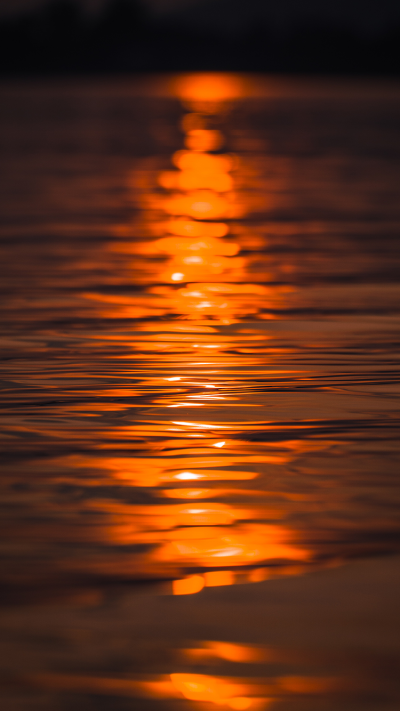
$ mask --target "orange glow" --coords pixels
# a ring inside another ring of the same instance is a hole
[[[227,200],[211,190],[198,190],[185,195],[176,195],[165,200],[164,204],[164,208],[166,212],[172,215],[186,215],[192,218],[199,219],[213,219],[228,216],[232,216],[236,213],[231,210]]]
[[[233,181],[229,174],[233,166],[233,160],[230,156],[212,155],[205,153],[198,153],[187,151],[178,151],[173,158],[174,164],[179,168],[179,172],[164,172],[160,174],[159,181],[162,186],[168,188],[177,188],[183,190],[194,190],[203,188],[207,188],[220,192],[225,192],[231,190],[233,186]]]
[[[236,76],[225,74],[211,74],[203,73],[181,76],[173,81],[173,91],[177,96],[185,101],[212,102],[222,102],[238,98],[242,96],[244,92],[245,84],[244,80]]]
[[[219,658],[234,662],[247,663],[253,663],[274,660],[275,656],[271,650],[266,648],[247,645],[229,643],[225,642],[213,641],[211,642],[204,642],[205,646],[213,652]]]
[[[253,472],[246,472],[233,470],[229,471],[225,471],[220,469],[221,470],[198,470],[194,472],[182,472],[172,475],[172,479],[183,481],[193,481],[197,480],[199,481],[204,480],[208,481],[239,480],[245,480],[257,478],[257,474]]]
[[[172,586],[174,595],[179,595],[194,594],[202,590],[204,586],[204,580],[203,576],[199,575],[195,575],[182,579],[180,579],[173,581]]]
[[[80,466],[98,471],[97,476],[113,483],[152,490],[153,502],[116,509],[104,502],[96,507],[104,517],[103,536],[110,542],[122,545],[151,544],[141,556],[141,566],[154,572],[169,570],[174,594],[193,594],[206,587],[267,580],[271,568],[287,571],[289,565],[304,569],[313,556],[292,527],[288,500],[263,504],[261,490],[282,473],[282,466],[296,458],[301,445],[278,446],[270,442],[247,442],[246,430],[266,431],[271,414],[260,414],[259,423],[247,422],[255,408],[265,408],[265,398],[246,386],[259,373],[276,382],[287,376],[285,349],[271,353],[270,345],[275,337],[262,321],[287,303],[289,286],[277,284],[285,279],[268,267],[270,257],[263,256],[262,266],[247,253],[247,244],[265,247],[265,239],[257,241],[259,227],[252,227],[250,238],[241,219],[253,210],[258,173],[247,172],[242,158],[222,150],[224,117],[229,103],[246,92],[246,81],[226,75],[199,75],[181,78],[176,85],[177,94],[192,110],[182,118],[183,146],[171,156],[169,168],[163,158],[129,178],[138,215],[125,229],[117,228],[118,240],[113,246],[113,257],[120,259],[121,279],[138,285],[137,291],[84,293],[87,302],[98,301],[103,318],[130,320],[122,332],[116,322],[114,332],[88,337],[117,351],[113,358],[127,378],[140,373],[137,390],[126,388],[121,403],[118,390],[109,392],[114,400],[95,404],[91,417],[112,409],[123,413],[124,409],[148,413],[140,426],[122,418],[111,434],[103,432],[100,446],[104,456],[80,458]],[[250,503],[244,507],[235,485],[243,481],[255,486],[254,491],[245,491]],[[271,194],[262,185],[260,204],[265,211],[265,197]],[[124,457],[112,457],[112,450],[130,450]],[[241,692],[235,702],[238,708],[248,696]],[[189,567],[204,568],[198,575],[189,575]],[[249,318],[254,324],[243,327],[239,322]],[[200,422],[187,421],[199,414]],[[181,416],[183,420],[171,421],[171,416]],[[224,503],[212,502],[224,496]]]
[[[308,677],[270,677],[266,680],[242,679],[212,676],[203,674],[181,673],[159,676],[152,679],[130,679],[50,673],[38,673],[21,677],[22,683],[48,690],[66,690],[85,693],[123,697],[165,699],[179,699],[183,697],[192,701],[202,701],[238,710],[247,708],[262,709],[272,701],[293,696],[325,695],[340,689],[341,683],[340,678]],[[189,659],[194,658],[197,662],[208,661],[207,655],[210,650],[204,649],[185,650]],[[240,645],[230,645],[223,643],[214,643],[234,648],[240,649]],[[227,660],[238,662],[251,660],[234,658]]]
[[[257,568],[252,571],[249,575],[249,581],[254,583],[259,582],[266,580],[271,577],[271,573],[265,568]]]
[[[185,146],[193,151],[215,151],[222,147],[224,140],[223,136],[218,130],[196,129],[188,131],[185,141]]]
[[[175,153],[172,158],[172,162],[182,171],[192,171],[198,174],[209,175],[230,172],[234,166],[234,160],[232,156],[226,155],[210,155],[206,153],[199,154],[188,151],[180,150]]]
[[[208,489],[166,489],[162,491],[162,495],[168,498],[189,499],[194,499],[209,498],[215,496],[219,496],[221,492]]]
[[[208,587],[225,586],[234,584],[235,579],[232,571],[211,571],[204,574],[205,581],[205,585]]]
[[[201,129],[206,128],[208,124],[207,117],[200,113],[195,113],[191,112],[184,115],[181,121],[181,128],[184,133],[187,133],[195,129]]]
[[[196,701],[206,701],[218,704],[222,704],[226,703],[231,699],[243,693],[244,686],[239,684],[235,684],[224,679],[198,674],[171,674],[171,681],[180,693],[186,698]]]
[[[33,302],[20,295],[6,307],[12,334],[6,344],[19,406],[9,417],[6,403],[3,439],[11,453],[6,483],[10,506],[23,497],[15,525],[4,521],[18,560],[7,572],[11,591],[26,580],[22,613],[11,613],[9,628],[31,618],[29,597],[49,599],[54,610],[36,615],[35,630],[27,623],[28,637],[43,638],[38,659],[30,663],[31,641],[20,661],[28,670],[52,661],[46,639],[58,633],[60,653],[53,663],[58,669],[98,669],[92,676],[32,675],[34,688],[61,689],[99,699],[99,707],[176,709],[180,711],[247,711],[349,708],[376,693],[378,675],[358,699],[361,675],[350,632],[326,642],[340,608],[346,617],[356,598],[354,590],[333,611],[324,598],[315,616],[329,624],[324,638],[312,628],[311,591],[328,589],[330,573],[313,574],[345,560],[394,548],[384,487],[393,480],[392,469],[384,469],[380,486],[372,491],[371,459],[377,452],[381,467],[392,445],[383,430],[394,421],[392,336],[395,310],[380,318],[382,302],[371,310],[370,256],[358,253],[364,221],[354,219],[365,206],[359,184],[336,218],[338,160],[328,152],[306,159],[302,145],[308,142],[304,126],[289,129],[297,150],[266,144],[286,133],[278,126],[282,106],[235,101],[246,95],[248,79],[222,75],[189,75],[173,81],[175,94],[182,102],[181,135],[170,124],[179,107],[175,101],[150,102],[148,138],[127,169],[126,188],[120,183],[130,156],[109,155],[108,174],[91,185],[86,167],[78,182],[91,196],[89,202],[68,190],[67,223],[58,226],[58,193],[45,230],[46,261],[28,245],[22,266]],[[381,347],[372,349],[376,379],[363,356],[369,324],[382,330]],[[331,665],[345,674],[340,682],[321,676]],[[358,261],[364,277],[352,282],[351,259]],[[114,89],[108,98],[101,89],[103,109],[116,106]],[[339,277],[343,254],[350,243],[349,258],[343,279]],[[47,240],[61,227],[69,239]],[[65,595],[68,603],[54,606],[51,596]],[[367,439],[376,422],[379,436],[375,444]],[[312,572],[309,581],[284,580],[284,576],[304,576]],[[382,419],[381,397],[386,398],[389,415]],[[351,571],[338,581],[339,587],[353,580]],[[32,231],[43,233],[40,213]],[[40,325],[35,337],[28,336],[31,323]],[[58,276],[57,299],[48,300]],[[105,199],[98,215],[95,209],[96,198]],[[341,700],[354,684],[355,696]],[[362,563],[356,575],[367,581]],[[22,222],[15,238],[27,232]],[[109,666],[116,678],[103,676]],[[125,105],[131,92],[124,84]]]
[[[307,560],[311,557],[308,550],[290,543],[290,533],[282,527],[264,524],[244,524],[233,529],[203,526],[198,528],[183,528],[175,530],[172,541],[163,545],[155,554],[155,559],[162,561],[180,561],[184,564],[192,564],[210,567],[218,567],[222,564],[235,566],[276,559],[291,560]]]
[[[174,263],[180,258],[182,260],[189,256],[197,256],[201,255],[203,259],[207,259],[208,267],[210,266],[210,257],[223,255],[230,256],[237,254],[238,250],[238,245],[232,242],[228,242],[208,236],[202,239],[196,239],[184,237],[165,237],[156,241],[147,244],[143,247],[143,251],[148,254],[164,254],[173,255]],[[201,223],[193,223],[199,224],[203,227],[206,227]],[[183,221],[179,224],[184,224]]]
[[[228,226],[224,223],[198,222],[188,220],[183,218],[183,219],[172,220],[168,223],[166,225],[168,232],[178,236],[191,237],[224,237],[228,232]],[[222,243],[218,243],[219,249]],[[236,251],[238,251],[238,246],[236,246]]]

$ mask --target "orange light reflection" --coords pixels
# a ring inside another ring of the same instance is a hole
[[[261,501],[244,506],[237,502],[214,503],[206,500],[224,496],[220,482],[254,481],[265,474],[265,466],[282,467],[294,458],[300,449],[274,451],[271,447],[247,447],[244,423],[239,426],[240,437],[231,435],[232,426],[218,419],[219,408],[258,408],[255,398],[245,401],[241,364],[265,367],[269,336],[266,330],[222,331],[246,318],[261,318],[267,305],[275,307],[287,298],[287,287],[266,284],[270,275],[252,270],[252,262],[241,254],[243,226],[238,221],[252,209],[250,191],[243,191],[243,164],[237,156],[224,149],[223,121],[230,104],[246,92],[246,81],[236,76],[204,74],[180,77],[172,89],[190,111],[182,117],[183,147],[171,156],[170,163],[131,176],[132,194],[141,214],[134,226],[116,230],[120,240],[113,245],[114,254],[136,256],[126,267],[141,290],[131,294],[86,293],[84,298],[102,303],[102,316],[112,319],[130,319],[132,326],[114,338],[126,351],[113,357],[126,361],[126,373],[131,373],[130,360],[152,358],[140,385],[147,398],[134,401],[131,389],[129,407],[153,407],[160,416],[159,423],[119,427],[116,444],[103,443],[101,447],[120,449],[122,443],[132,450],[132,456],[81,457],[81,467],[96,467],[124,485],[158,490],[158,504],[150,503],[119,508],[105,502],[96,504],[108,520],[104,529],[109,541],[120,545],[151,544],[152,548],[142,556],[153,569],[175,569],[174,595],[198,593],[205,587],[238,583],[238,566],[257,566],[246,572],[247,582],[269,577],[262,565],[273,564],[306,566],[313,556],[290,525],[285,523],[286,511],[282,501],[267,506]],[[244,689],[228,697],[225,687],[221,693],[232,708],[247,708],[249,702]],[[189,422],[185,411],[182,421],[171,421],[172,409],[191,408],[194,415],[205,412],[201,422]],[[211,686],[197,692],[203,701],[216,694],[219,682],[209,682]],[[198,367],[218,363],[219,371],[201,371]],[[183,679],[175,674],[175,681],[188,691]],[[201,361],[205,352],[214,357],[214,361]],[[201,574],[191,575],[193,567],[204,568]],[[163,370],[155,379],[154,368]],[[118,411],[124,406],[109,404]]]

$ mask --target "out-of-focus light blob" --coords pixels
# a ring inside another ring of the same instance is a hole
[[[192,151],[215,151],[221,148],[224,142],[224,138],[220,131],[216,130],[199,129],[195,129],[188,132],[185,139],[185,146]]]
[[[291,541],[292,536],[291,532],[283,527],[273,526],[269,524],[245,524],[233,529],[229,527],[203,527],[194,534],[190,527],[177,531],[173,541],[165,544],[157,553],[158,560],[180,560],[186,564],[197,565],[204,565],[208,567],[235,566],[276,559],[302,560],[306,562],[310,557],[310,551]]]
[[[190,74],[181,76],[173,81],[172,88],[174,94],[184,101],[189,102],[224,102],[239,98],[244,94],[246,86],[245,81],[240,77],[228,74],[219,73],[201,73],[197,74]]]
[[[234,584],[235,579],[233,571],[209,571],[204,574],[205,582],[205,586],[210,587],[225,586]]]
[[[233,158],[229,156],[211,155],[213,154],[188,151],[178,151],[173,157],[173,162],[179,169],[179,173],[168,172],[160,174],[159,181],[162,186],[168,189],[178,188],[182,190],[210,189],[219,192],[226,192],[232,189],[233,185],[232,179],[229,174],[234,166]]]
[[[179,474],[177,474],[175,478],[181,480],[194,480],[200,478],[200,475],[194,473],[188,472],[183,472]]]
[[[198,154],[182,150],[176,152],[173,157],[173,162],[179,169],[183,171],[187,170],[196,172],[198,174],[206,174],[225,173],[231,171],[234,166],[234,157],[227,155],[211,155],[206,153]]]
[[[204,643],[203,643],[214,655],[222,659],[229,661],[244,663],[249,663],[260,662],[268,660],[271,661],[271,650],[264,647],[259,647],[248,645],[215,641],[209,641]],[[217,575],[217,571],[210,574],[213,575]]]
[[[243,690],[243,685],[235,684],[227,680],[200,674],[171,674],[171,680],[174,685],[181,693],[186,698],[195,701],[204,701],[222,705],[235,698],[238,693]]]
[[[219,442],[212,445],[213,447],[222,448],[225,444],[224,440],[223,442]]]
[[[171,275],[171,279],[174,281],[180,281],[184,278],[184,274],[179,272],[176,272]]]
[[[165,200],[164,204],[164,208],[166,212],[174,216],[185,216],[196,219],[214,219],[229,216],[230,210],[230,204],[227,199],[216,192],[209,189],[199,189],[184,194],[180,193],[175,194]]]
[[[190,237],[222,237],[228,234],[228,226],[224,223],[203,223],[190,220],[183,218],[169,221],[166,226],[168,231],[172,234],[179,236]]]
[[[209,212],[212,208],[212,204],[208,201],[203,200],[198,200],[197,202],[193,202],[191,208],[192,206],[192,210],[198,213],[205,213]]]
[[[180,499],[194,499],[209,498],[214,496],[219,496],[219,490],[201,489],[166,489],[162,491],[162,495],[167,498]]]
[[[170,408],[189,407],[201,407],[202,405],[201,403],[197,403],[187,402],[188,401],[184,402],[178,403],[171,405],[167,405],[166,407]]]
[[[248,580],[253,583],[260,582],[266,580],[271,577],[271,572],[266,568],[258,568],[253,570],[249,573]]]
[[[173,421],[172,424],[189,426],[194,427],[205,428],[210,429],[208,428],[217,429],[229,429],[229,426],[225,425],[223,426],[210,423],[210,424],[197,423],[183,422],[177,422]]]
[[[172,586],[174,596],[175,595],[179,595],[194,594],[202,590],[204,586],[204,580],[203,576],[199,575],[194,575],[173,581]]]

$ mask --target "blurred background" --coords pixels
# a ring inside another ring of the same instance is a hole
[[[128,72],[137,71],[227,70],[296,73],[372,74],[397,75],[400,68],[400,4],[392,0],[247,0],[0,0],[0,70],[3,74]]]

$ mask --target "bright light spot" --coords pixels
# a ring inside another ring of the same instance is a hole
[[[180,281],[184,278],[184,274],[182,273],[177,272],[172,274],[171,279],[174,281]]]
[[[166,406],[169,408],[189,407],[201,407],[202,405],[201,403],[183,402],[185,403],[180,403]],[[224,398],[218,398],[221,399],[226,399]]]
[[[181,377],[172,377],[170,378],[165,378],[165,380],[170,381],[177,381],[181,380]]]
[[[213,445],[212,446],[220,448],[222,448],[225,444],[224,440],[223,442],[219,442]]]
[[[226,399],[225,397],[219,396],[214,396],[207,394],[202,394],[204,395],[200,395],[186,396],[189,398],[201,400],[219,400]]]
[[[194,480],[200,478],[200,475],[194,473],[188,472],[184,472],[179,474],[174,478],[181,480]]]
[[[215,390],[216,386],[215,385],[202,383],[200,382],[190,381],[186,384],[192,385],[196,385],[207,388],[214,388]]]
[[[224,550],[218,551],[214,553],[213,552],[214,557],[227,557],[231,556],[240,555],[241,552],[242,554],[242,550],[240,548],[236,548],[232,547],[233,548],[228,548]]]
[[[187,422],[181,422],[173,421],[172,424],[179,425],[189,426],[194,427],[205,428],[210,429],[210,428],[214,429],[218,428],[219,429],[225,429],[230,427],[228,426],[224,426],[212,424],[191,423]]]
[[[203,576],[199,575],[194,575],[180,580],[176,580],[172,582],[173,592],[174,595],[193,594],[199,592],[204,586],[204,580]]]
[[[227,679],[198,674],[188,674],[176,673],[170,675],[171,680],[176,689],[186,698],[195,701],[203,701],[221,706],[229,704],[237,698],[242,698],[235,695],[243,685],[236,684]],[[245,708],[238,705],[238,709]]]

